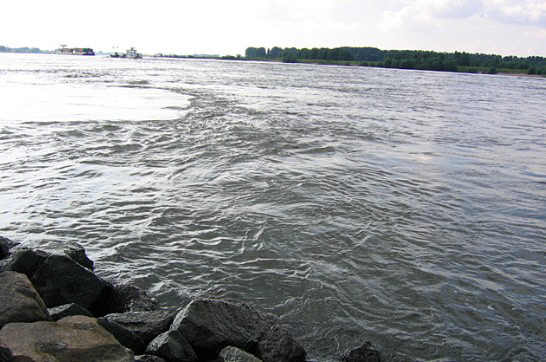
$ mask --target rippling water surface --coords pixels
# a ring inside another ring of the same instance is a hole
[[[152,292],[162,303],[175,306],[188,296],[209,295],[241,298],[277,314],[306,347],[312,360],[324,361],[369,339],[390,359],[408,360],[447,357],[462,361],[499,360],[539,361],[545,359],[546,143],[546,83],[544,79],[341,67],[213,61],[144,59],[138,61],[92,57],[0,54],[0,235],[37,244],[55,240],[81,243],[98,265],[98,274],[130,281]]]

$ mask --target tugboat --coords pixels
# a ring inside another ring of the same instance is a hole
[[[142,58],[142,54],[138,53],[134,47],[131,47],[126,53],[124,57],[127,58],[135,59],[139,59]]]
[[[142,58],[142,54],[137,52],[135,48],[133,47],[131,47],[131,48],[127,50],[125,54],[121,54],[117,52],[117,51],[110,55],[110,57],[115,58],[123,58],[138,59]]]

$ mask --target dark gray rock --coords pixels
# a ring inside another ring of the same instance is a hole
[[[13,356],[8,348],[0,346],[0,361],[4,362],[13,361]]]
[[[178,330],[186,339],[201,359],[214,358],[225,346],[233,346],[249,351],[253,351],[261,335],[274,323],[274,319],[257,311],[245,303],[239,303],[205,299],[193,301],[177,314],[170,330]]]
[[[361,346],[357,348],[352,350],[341,357],[341,362],[381,362],[381,355],[377,350],[373,349],[370,342],[364,342]]]
[[[144,342],[139,336],[117,323],[109,320],[103,317],[97,319],[98,323],[105,329],[113,335],[120,344],[132,350],[135,354],[139,354],[143,352],[146,346]]]
[[[223,348],[219,354],[220,360],[223,362],[264,362],[251,354],[244,351],[235,347],[229,346],[224,348]]]
[[[160,309],[157,301],[143,290],[135,286],[127,284],[122,284],[110,283],[108,287],[103,292],[99,299],[94,306],[92,311],[94,315],[99,316],[115,313],[122,313],[130,311],[151,311]]]
[[[152,340],[146,349],[146,353],[158,356],[169,362],[175,362],[179,361],[190,362],[197,362],[197,357],[192,348],[183,336],[177,331],[171,330],[161,334]]]
[[[159,310],[155,311],[130,312],[122,313],[115,313],[104,316],[107,320],[118,324],[137,335],[147,344],[160,334],[167,331],[172,322],[176,312],[165,310]]]
[[[74,303],[86,309],[92,305],[106,286],[105,282],[67,256],[61,255],[50,255],[36,271],[31,280],[48,307],[55,307],[65,304]]]
[[[80,316],[73,316],[64,318],[56,322],[11,323],[3,327],[0,331],[0,345],[9,350],[15,361],[74,361],[129,362],[134,360],[133,353],[119,344],[111,334],[98,325],[96,320],[88,317]]]
[[[74,303],[69,303],[71,304],[67,304],[52,308],[48,308],[48,312],[53,320],[56,321],[69,316],[81,315],[89,317],[93,317],[91,313],[87,310]]]
[[[28,278],[32,278],[35,272],[43,263],[49,255],[45,252],[39,250],[25,249],[20,249],[15,251],[8,260],[6,269],[9,270],[14,271],[25,274]]]
[[[138,362],[165,362],[165,360],[159,357],[153,355],[145,354],[143,355],[141,355],[135,356],[135,361]]]
[[[82,266],[90,270],[94,270],[94,263],[90,260],[86,254],[85,250],[82,246],[77,243],[71,243],[51,242],[39,248],[45,250],[51,254],[61,255],[65,255],[69,257],[75,261]]]
[[[278,325],[274,325],[262,335],[258,343],[256,351],[256,355],[265,362],[301,362],[305,361],[306,351],[293,337],[286,329]]]
[[[10,253],[10,249],[14,248],[16,246],[20,244],[5,237],[0,236],[0,259],[6,258]]]
[[[32,322],[49,320],[49,316],[45,305],[42,299],[31,283],[27,276],[23,274],[10,271],[0,273],[0,328],[9,323],[18,322]]]

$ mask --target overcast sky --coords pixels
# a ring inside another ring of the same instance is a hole
[[[246,46],[310,47],[373,46],[385,49],[414,49],[495,53],[505,55],[546,55],[546,0],[257,0],[95,0],[91,1],[63,0],[5,0],[0,3],[0,45],[15,46],[35,46],[44,49],[56,49],[61,43],[72,47],[91,47],[96,50],[111,51],[115,46],[122,50],[132,46],[147,54],[159,52],[182,54],[243,54]]]

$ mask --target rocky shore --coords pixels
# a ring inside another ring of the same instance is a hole
[[[267,362],[298,362],[307,360],[305,348],[279,322],[277,318],[241,301],[210,299],[194,299],[174,310],[165,308],[144,291],[134,286],[103,279],[94,274],[94,263],[87,256],[83,247],[75,243],[70,245],[54,244],[38,248],[30,248],[0,236],[0,361],[79,361],[154,361]],[[341,356],[333,356],[331,360],[347,362],[381,362],[381,355],[366,342],[360,347]]]

